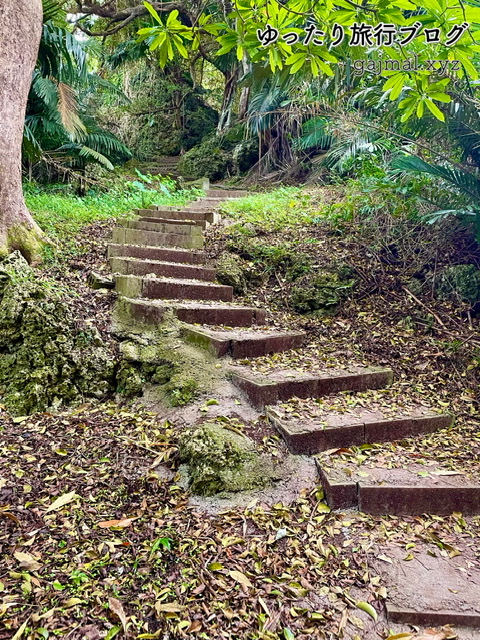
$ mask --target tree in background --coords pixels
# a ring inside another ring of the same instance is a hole
[[[44,235],[27,210],[22,191],[22,142],[26,107],[42,31],[42,18],[43,12],[41,0],[3,0],[0,10],[0,200],[0,255],[4,255],[17,248],[30,261],[38,260],[44,240]]]

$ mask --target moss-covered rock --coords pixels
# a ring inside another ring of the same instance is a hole
[[[336,272],[323,271],[315,273],[315,276],[306,276],[297,281],[292,290],[291,297],[292,306],[299,313],[305,313],[320,312],[324,314],[332,314],[337,310],[338,306],[351,290],[354,284],[354,280],[345,280]]]
[[[200,426],[185,432],[181,437],[179,450],[180,460],[188,465],[190,478],[190,487],[193,492],[201,495],[208,496],[223,492],[235,492],[262,488],[270,483],[274,475],[271,465],[257,452],[254,444],[249,438],[215,423],[206,423]]]
[[[204,139],[202,143],[185,153],[179,162],[178,169],[181,174],[197,178],[206,177],[213,181],[222,179],[232,172],[233,168],[233,159],[230,151],[222,148],[223,139],[216,137]]]
[[[216,273],[218,282],[225,285],[232,286],[235,294],[242,295],[247,292],[248,276],[250,270],[248,264],[245,260],[238,256],[228,252],[223,252],[217,261],[216,266]]]
[[[453,265],[446,268],[442,271],[437,281],[436,288],[436,292],[438,297],[443,300],[449,300],[467,302],[473,305],[480,300],[480,271],[473,264],[465,264],[463,265]]]
[[[180,323],[167,313],[165,321],[153,331],[143,327],[141,333],[137,335],[132,333],[119,345],[122,358],[129,366],[124,369],[129,375],[128,379],[121,378],[118,391],[125,394],[127,389],[131,389],[130,395],[140,395],[144,386],[139,384],[139,380],[155,385],[159,399],[172,406],[182,406],[189,403],[201,392],[210,391],[219,378],[220,373],[212,356],[202,350],[197,349],[180,339]],[[116,331],[125,326],[125,320],[123,316],[120,323],[116,324]]]
[[[0,264],[0,397],[13,415],[27,414],[82,400],[86,396],[99,398],[112,390],[115,370],[115,357],[105,346],[97,330],[87,326],[72,315],[72,302],[65,293],[58,291],[54,284],[39,280],[37,275],[19,254],[13,254]]]

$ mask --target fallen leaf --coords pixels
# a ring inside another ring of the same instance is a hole
[[[101,528],[105,528],[116,527],[125,528],[131,525],[131,523],[135,521],[139,517],[135,517],[131,518],[127,518],[118,520],[112,520],[97,522],[97,526]]]
[[[46,509],[45,513],[49,513],[49,512],[57,510],[61,508],[73,500],[76,496],[75,490],[71,492],[67,493],[60,496]]]
[[[109,606],[113,613],[117,616],[121,623],[123,628],[124,632],[126,632],[127,619],[124,611],[122,603],[117,599],[109,596]]]
[[[177,613],[182,611],[185,607],[175,602],[171,602],[173,603],[169,603],[161,604],[159,603],[155,604],[155,610],[159,613]]]
[[[38,561],[35,557],[27,553],[18,551],[14,553],[14,557],[19,561],[21,567],[26,569],[29,571],[36,571],[40,569],[42,565]]]
[[[371,604],[361,601],[356,604],[357,608],[358,608],[364,611],[369,615],[376,621],[378,617],[378,615],[376,611]]]
[[[18,640],[22,636],[24,631],[25,631],[27,624],[30,618],[29,616],[17,631],[11,640]]]
[[[237,582],[244,586],[249,587],[253,587],[253,585],[246,575],[241,572],[236,570],[233,570],[229,572],[230,577],[231,577]]]

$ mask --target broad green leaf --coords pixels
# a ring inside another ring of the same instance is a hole
[[[445,117],[444,115],[439,108],[435,105],[433,101],[429,99],[425,99],[425,103],[427,107],[434,116],[439,120],[443,122],[445,121]]]
[[[162,21],[159,15],[152,5],[148,2],[145,1],[144,4],[145,7],[152,16],[158,23],[162,24]]]

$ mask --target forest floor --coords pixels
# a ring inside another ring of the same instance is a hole
[[[472,640],[479,632],[444,627],[435,633],[387,624],[384,606],[392,558],[400,556],[407,562],[428,557],[451,563],[476,579],[480,571],[478,544],[480,518],[461,516],[375,517],[352,511],[330,513],[319,487],[312,486],[290,500],[262,506],[253,498],[247,506],[206,513],[178,481],[177,460],[178,430],[174,412],[115,400],[88,404],[60,413],[13,418],[0,406],[0,639],[34,639],[59,637],[71,640],[110,638],[212,638],[266,640],[409,638]],[[418,267],[412,261],[428,262],[414,247],[408,255],[395,253],[386,241],[374,242],[353,226],[335,230],[316,224],[264,230],[260,235],[269,246],[285,244],[313,257],[320,268],[335,259],[347,260],[362,285],[333,316],[321,319],[293,313],[288,304],[292,283],[279,268],[240,301],[264,305],[274,326],[306,330],[309,340],[303,349],[241,363],[263,373],[286,363],[293,368],[314,370],[352,364],[390,366],[395,372],[395,382],[389,390],[340,395],[300,407],[307,415],[361,406],[421,403],[455,413],[455,428],[426,436],[325,454],[391,468],[414,462],[430,467],[434,462],[479,478],[480,448],[478,389],[480,350],[477,318],[464,307],[412,294],[407,285]],[[114,293],[88,289],[85,278],[90,269],[107,272],[104,250],[114,221],[106,220],[86,226],[76,239],[85,251],[45,270],[48,277],[66,284],[78,294],[77,312],[98,328],[105,340],[115,342],[108,329]],[[266,447],[284,454],[284,445],[261,414],[245,421],[240,410],[225,417]],[[437,245],[435,265],[448,264],[454,255],[474,252],[462,231],[447,245]],[[227,227],[211,231],[208,248],[212,257],[221,254],[230,238]],[[205,397],[197,400],[190,412],[197,419],[222,415],[222,405],[205,408]],[[300,411],[295,399],[285,405],[285,411]],[[162,478],[154,471],[161,463],[166,470]]]

